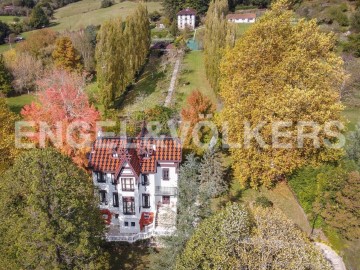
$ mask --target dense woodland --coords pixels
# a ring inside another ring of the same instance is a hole
[[[267,121],[261,133],[265,144],[273,143],[270,123],[281,120],[313,121],[324,127],[327,121],[342,120],[345,107],[358,108],[360,39],[360,9],[357,2],[339,3],[318,10],[307,2],[290,1],[226,0],[163,0],[163,11],[150,13],[142,3],[129,16],[109,19],[101,25],[89,25],[75,31],[56,32],[50,28],[53,11],[74,1],[29,1],[2,1],[0,9],[13,3],[16,8],[6,11],[8,15],[26,15],[25,20],[11,24],[0,22],[0,43],[11,42],[10,37],[31,29],[37,29],[18,45],[0,55],[0,174],[4,176],[0,184],[0,266],[9,269],[116,269],[109,258],[114,250],[113,245],[104,243],[102,237],[106,229],[98,210],[87,166],[88,145],[78,149],[67,143],[48,140],[42,145],[39,137],[34,136],[22,143],[35,143],[36,149],[28,150],[15,148],[15,122],[20,120],[48,122],[50,132],[56,133],[57,123],[67,128],[74,121],[85,121],[89,127],[80,130],[94,141],[96,121],[127,119],[129,135],[136,135],[142,121],[159,121],[162,125],[160,133],[170,135],[168,121],[181,120],[192,128],[207,115],[220,127],[225,121],[229,128],[227,134],[219,129],[221,138],[226,137],[232,143],[243,143],[245,125],[238,124],[250,119],[252,124]],[[304,141],[302,148],[283,149],[259,146],[255,140],[249,140],[249,148],[225,149],[220,139],[213,144],[211,129],[205,127],[199,131],[200,143],[212,143],[210,149],[200,148],[191,133],[186,135],[183,142],[183,162],[179,171],[179,197],[176,235],[159,239],[159,248],[148,247],[149,259],[146,267],[150,269],[261,269],[332,269],[321,253],[314,247],[313,240],[334,244],[333,238],[351,245],[360,239],[360,126],[354,126],[343,132],[346,136],[346,146],[340,149],[314,148],[312,140]],[[134,87],[143,80],[165,76],[173,58],[150,50],[153,25],[162,21],[173,37],[175,50],[187,55],[186,41],[192,36],[190,29],[181,32],[176,29],[176,13],[187,6],[198,10],[199,23],[203,27],[204,63],[206,78],[217,98],[217,104],[197,88],[184,98],[184,106],[180,107],[176,100],[169,108],[157,103],[127,115],[122,114],[122,107],[127,97],[134,94]],[[234,185],[242,186],[241,192],[248,189],[272,189],[285,181],[303,209],[311,226],[311,233],[306,234],[268,198],[260,197],[248,204],[230,194]],[[260,19],[244,33],[239,34],[235,26],[225,20],[229,11],[262,9]],[[36,99],[22,108],[19,114],[12,113],[5,98],[29,93],[36,93]],[[143,76],[154,62],[161,62],[162,73]],[[97,84],[97,92],[92,96],[88,90],[90,84]],[[319,132],[320,141],[333,140],[326,133]],[[356,263],[345,257],[349,269],[357,269]],[[344,244],[333,248],[342,255],[345,249]],[[183,123],[176,127],[180,133],[187,128]],[[296,126],[290,126],[286,130],[296,134]],[[285,142],[295,144],[299,142],[292,138]],[[78,141],[78,133],[71,138]]]

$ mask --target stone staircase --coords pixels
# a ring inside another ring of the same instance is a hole
[[[176,209],[175,207],[167,206],[161,206],[157,208],[157,211],[155,217],[155,230],[175,230],[176,222]]]

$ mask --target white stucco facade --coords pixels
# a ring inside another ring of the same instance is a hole
[[[166,229],[156,226],[157,211],[162,208],[169,208],[176,213],[177,198],[178,168],[178,164],[171,162],[159,162],[156,167],[156,172],[147,174],[141,173],[139,177],[135,176],[129,165],[125,163],[121,172],[117,178],[115,178],[115,172],[93,172],[93,183],[96,188],[95,192],[99,199],[99,205],[105,220],[109,218],[108,226],[111,230],[109,241],[122,241],[121,239],[143,233],[147,233],[149,237],[155,234],[162,234]],[[141,228],[140,221],[144,214],[146,215],[153,215],[153,222],[150,224]],[[131,212],[126,212],[127,207],[123,206],[130,197]],[[127,182],[127,186],[132,188],[126,188],[125,180]],[[163,178],[168,175],[167,179]],[[148,181],[144,181],[146,177]]]
[[[255,18],[243,18],[238,19],[230,19],[227,21],[234,23],[255,23]]]
[[[186,28],[187,27],[191,29],[195,29],[196,17],[195,15],[178,15],[178,28],[181,29],[181,30]]]

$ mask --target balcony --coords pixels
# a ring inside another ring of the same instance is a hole
[[[175,187],[168,187],[156,186],[155,189],[155,196],[164,196],[162,195],[169,196],[176,196],[177,194],[177,188]]]

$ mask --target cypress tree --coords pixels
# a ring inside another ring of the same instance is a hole
[[[41,7],[42,6],[37,5],[32,11],[30,18],[30,25],[34,28],[41,28],[49,25],[49,20],[47,16]]]
[[[221,59],[223,54],[223,50],[226,46],[229,39],[228,35],[229,33],[228,24],[225,17],[228,10],[228,0],[215,0],[211,2],[206,18],[205,25],[204,47],[205,59],[205,65],[207,77],[210,83],[214,90],[218,91],[219,72],[219,68]]]
[[[13,78],[11,74],[5,65],[4,59],[2,54],[0,54],[0,93],[6,96],[12,91],[12,88],[11,83]]]
[[[98,81],[101,92],[102,102],[106,110],[115,107],[115,100],[125,93],[126,89],[133,81],[137,73],[139,72],[146,61],[150,46],[150,28],[148,18],[148,10],[140,3],[135,13],[127,17],[125,21],[120,18],[110,20],[104,23],[101,28],[98,35],[98,40],[96,52],[97,66]]]

